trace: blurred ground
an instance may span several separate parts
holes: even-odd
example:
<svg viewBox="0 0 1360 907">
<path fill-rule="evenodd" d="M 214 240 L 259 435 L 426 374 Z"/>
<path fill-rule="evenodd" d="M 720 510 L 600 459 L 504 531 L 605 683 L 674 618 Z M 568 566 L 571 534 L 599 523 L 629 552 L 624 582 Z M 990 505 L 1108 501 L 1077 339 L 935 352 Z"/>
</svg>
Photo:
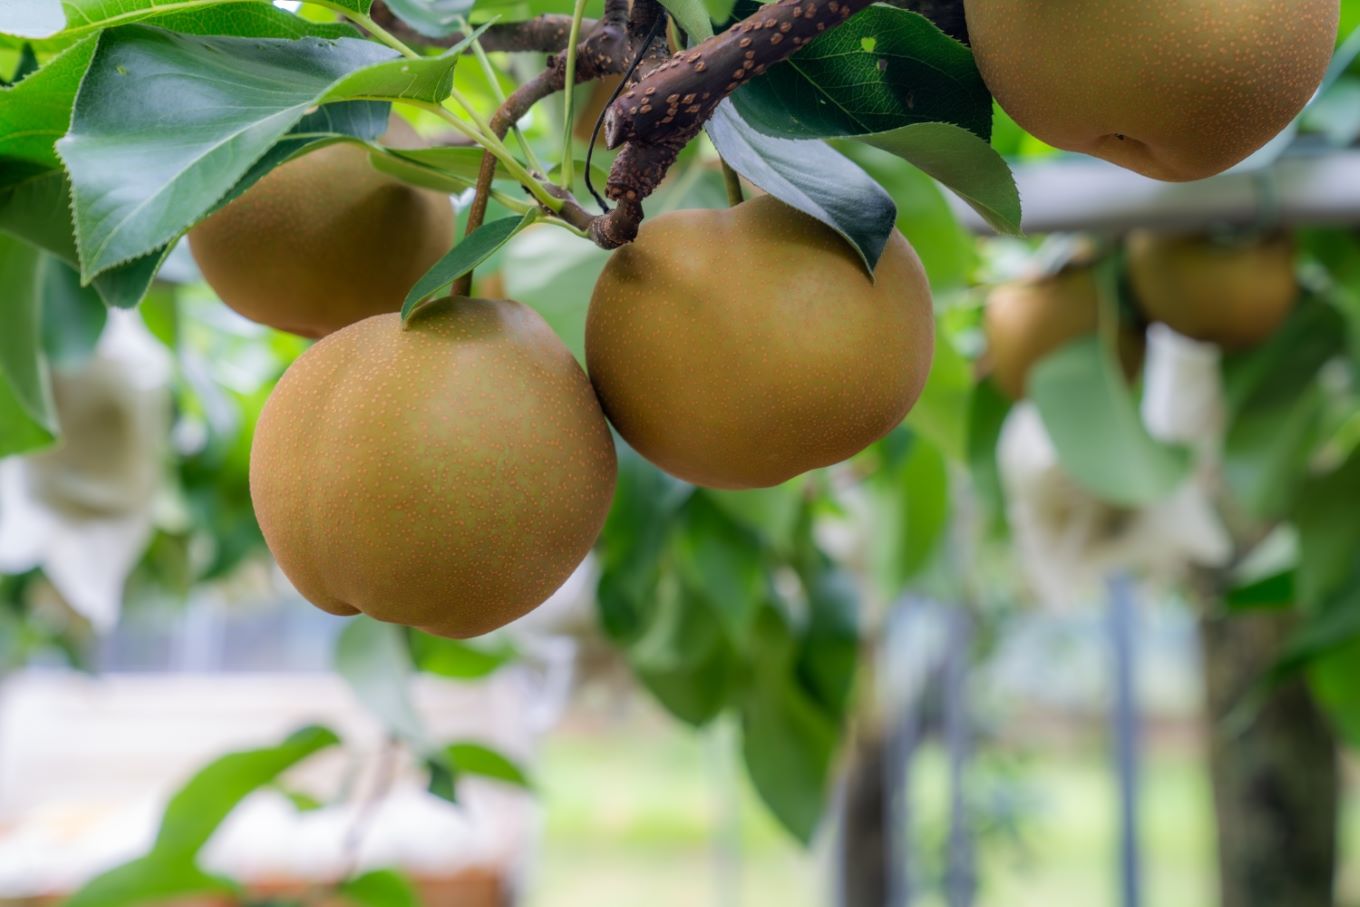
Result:
<svg viewBox="0 0 1360 907">
<path fill-rule="evenodd" d="M 529 907 L 822 907 L 827 904 L 828 854 L 800 852 L 761 812 L 743 778 L 723 759 L 723 741 L 681 729 L 635 704 L 612 714 L 597 707 L 579 708 L 549 739 L 538 770 L 547 813 L 545 847 L 530 886 Z M 1116 905 L 1114 785 L 1097 739 L 1080 744 L 1037 748 L 1011 760 L 1010 782 L 1023 790 L 1025 806 L 1018 840 L 993 840 L 982 848 L 980 907 L 1052 907 L 1056 905 Z M 1158 907 L 1202 907 L 1215 901 L 1209 784 L 1193 740 L 1179 733 L 1154 736 L 1146 749 L 1142 790 L 1145 903 Z M 1360 809 L 1354 772 L 1343 838 L 1341 905 L 1360 905 Z M 931 813 L 944 787 L 941 760 L 925 757 L 914 781 L 922 811 Z M 736 814 L 741 839 L 725 853 L 713 842 L 732 839 L 730 822 Z M 944 901 L 934 895 L 919 902 L 934 907 Z M 723 792 L 735 789 L 735 808 Z"/>
</svg>

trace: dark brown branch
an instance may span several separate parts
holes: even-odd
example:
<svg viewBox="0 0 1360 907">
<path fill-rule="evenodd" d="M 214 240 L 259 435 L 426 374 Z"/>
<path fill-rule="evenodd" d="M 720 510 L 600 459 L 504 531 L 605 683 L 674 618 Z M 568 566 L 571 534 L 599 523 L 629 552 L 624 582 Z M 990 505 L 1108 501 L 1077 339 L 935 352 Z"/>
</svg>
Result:
<svg viewBox="0 0 1360 907">
<path fill-rule="evenodd" d="M 480 43 L 485 50 L 493 52 L 527 52 L 558 53 L 566 47 L 570 35 L 571 15 L 546 14 L 524 21 L 492 24 L 480 37 Z M 431 47 L 449 47 L 461 41 L 464 36 L 461 32 L 438 38 L 432 38 L 421 33 L 396 16 L 382 0 L 375 0 L 369 13 L 376 23 L 407 44 Z M 582 34 L 595 26 L 594 20 L 584 20 Z"/>
<path fill-rule="evenodd" d="M 575 83 L 589 82 L 604 76 L 623 72 L 629 61 L 628 0 L 606 0 L 604 16 L 587 30 L 582 28 L 583 37 L 577 45 L 574 78 Z M 490 128 L 498 139 L 503 139 L 511 127 L 537 103 L 566 87 L 566 53 L 559 53 L 549 59 L 547 69 L 517 88 L 500 106 L 490 120 Z M 484 221 L 497 162 L 489 151 L 484 151 L 465 233 L 470 236 Z M 452 291 L 453 296 L 468 295 L 473 275 L 469 272 L 455 282 Z"/>
</svg>

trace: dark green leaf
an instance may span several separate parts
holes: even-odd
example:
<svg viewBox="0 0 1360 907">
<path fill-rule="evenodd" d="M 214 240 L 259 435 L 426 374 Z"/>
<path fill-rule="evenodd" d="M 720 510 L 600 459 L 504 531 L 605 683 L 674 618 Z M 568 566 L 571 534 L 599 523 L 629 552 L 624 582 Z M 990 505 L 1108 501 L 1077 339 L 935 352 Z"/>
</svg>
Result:
<svg viewBox="0 0 1360 907">
<path fill-rule="evenodd" d="M 1357 639 L 1318 659 L 1308 667 L 1308 679 L 1315 698 L 1328 714 L 1343 740 L 1352 747 L 1360 747 L 1360 639 Z"/>
<path fill-rule="evenodd" d="M 1079 483 L 1109 502 L 1131 506 L 1146 504 L 1162 499 L 1188 477 L 1191 463 L 1187 450 L 1162 444 L 1148 434 L 1119 368 L 1097 337 L 1092 336 L 1072 342 L 1036 364 L 1029 379 L 1029 389 L 1064 467 Z"/>
<path fill-rule="evenodd" d="M 892 198 L 857 165 L 821 142 L 780 139 L 757 132 L 725 100 L 706 126 L 707 134 L 729 165 L 753 184 L 836 230 L 855 250 L 871 274 L 895 224 L 897 213 Z"/>
<path fill-rule="evenodd" d="M 42 330 L 43 348 L 49 360 L 56 366 L 77 366 L 89 357 L 101 335 L 107 318 L 106 306 L 93 288 L 80 286 L 78 273 L 71 267 L 53 256 L 45 255 L 43 260 L 42 307 Z"/>
<path fill-rule="evenodd" d="M 402 98 L 439 103 L 449 94 L 457 51 L 421 60 L 392 59 L 393 52 L 365 40 L 304 38 L 296 40 L 190 36 L 139 25 L 104 32 L 77 97 L 70 131 L 57 145 L 71 177 L 77 245 L 85 279 L 145 254 L 171 240 L 210 210 L 312 107 L 329 102 Z"/>
<path fill-rule="evenodd" d="M 859 638 L 858 597 L 852 576 L 820 552 L 810 547 L 800 560 L 798 572 L 807 597 L 808 621 L 800 642 L 796 665 L 796 673 L 803 686 L 827 716 L 840 725 L 848 715 L 858 662 Z"/>
<path fill-rule="evenodd" d="M 717 610 L 730 636 L 739 643 L 746 638 L 757 609 L 766 598 L 766 582 L 760 541 L 753 533 L 732 521 L 708 500 L 706 493 L 701 491 L 693 497 L 684 511 L 675 544 L 676 566 L 687 588 L 700 592 Z"/>
<path fill-rule="evenodd" d="M 990 138 L 993 102 L 969 50 L 939 30 L 931 21 L 916 13 L 884 5 L 873 5 L 853 16 L 848 22 L 824 33 L 788 59 L 732 95 L 733 104 L 752 126 L 764 133 L 785 138 L 820 138 L 888 132 L 907 125 L 937 122 L 953 124 L 985 142 Z"/>
<path fill-rule="evenodd" d="M 1266 576 L 1231 588 L 1225 596 L 1225 604 L 1232 610 L 1273 609 L 1294 607 L 1296 600 L 1296 572 L 1291 569 Z"/>
<path fill-rule="evenodd" d="M 949 479 L 947 465 L 938 447 L 923 437 L 919 437 L 900 462 L 879 471 L 870 483 L 875 502 L 873 549 L 876 573 L 887 594 L 895 597 L 927 564 L 939 545 L 949 519 Z"/>
<path fill-rule="evenodd" d="M 923 123 L 903 127 L 889 132 L 858 136 L 857 140 L 895 154 L 923 171 L 960 197 L 1000 234 L 1019 235 L 1021 231 L 1021 201 L 1013 175 L 1004 160 L 987 142 L 961 127 L 946 123 Z"/>
<path fill-rule="evenodd" d="M 660 561 L 677 522 L 680 510 L 694 492 L 693 487 L 661 472 L 624 444 L 618 444 L 618 478 L 613 503 L 601 537 L 602 569 L 597 595 L 604 629 L 615 642 L 627 643 L 636 639 L 647 626 L 647 609 L 653 606 Z"/>
<path fill-rule="evenodd" d="M 7 84 L 13 84 L 21 81 L 39 68 L 40 63 L 32 44 L 26 42 L 20 52 L 19 60 L 11 77 Z"/>
<path fill-rule="evenodd" d="M 531 212 L 523 216 L 508 217 L 482 224 L 476 231 L 461 240 L 424 275 L 416 283 L 407 295 L 400 312 L 404 321 L 418 311 L 422 301 L 448 287 L 457 279 L 475 268 L 498 250 L 516 233 L 534 220 L 535 215 Z"/>
<path fill-rule="evenodd" d="M 1263 345 L 1249 351 L 1225 357 L 1223 364 L 1225 389 L 1230 419 L 1249 409 L 1289 406 L 1307 388 L 1315 383 L 1318 370 L 1323 364 L 1343 351 L 1346 343 L 1345 325 L 1341 315 L 1334 308 L 1315 299 L 1306 299 L 1275 334 Z"/>
<path fill-rule="evenodd" d="M 342 898 L 358 907 L 421 907 L 422 902 L 416 889 L 406 875 L 396 870 L 381 869 L 369 871 L 347 880 L 340 885 L 339 892 Z"/>
<path fill-rule="evenodd" d="M 166 806 L 151 855 L 158 860 L 190 862 L 230 812 L 248 795 L 260 787 L 272 784 L 280 774 L 310 756 L 340 742 L 334 732 L 321 726 L 309 726 L 296 731 L 276 746 L 227 754 L 218 758 L 199 771 L 174 795 Z"/>
<path fill-rule="evenodd" d="M 701 591 L 686 588 L 682 581 L 668 581 L 650 599 L 650 623 L 645 632 L 628 650 L 629 661 L 642 683 L 672 715 L 696 727 L 706 724 L 718 715 L 726 703 L 733 683 L 734 654 L 725 634 L 718 607 Z"/>
<path fill-rule="evenodd" d="M 1258 519 L 1267 520 L 1283 516 L 1291 507 L 1294 493 L 1307 471 L 1307 465 L 1325 409 L 1323 395 L 1318 385 L 1311 385 L 1287 404 L 1254 406 L 1239 413 L 1230 425 L 1224 441 L 1223 462 L 1223 477 L 1236 502 L 1244 512 Z"/>
<path fill-rule="evenodd" d="M 0 89 L 0 188 L 49 170 L 61 168 L 54 145 L 68 130 L 78 88 L 96 49 L 96 40 L 92 38 L 68 48 L 37 71 L 13 87 Z"/>
<path fill-rule="evenodd" d="M 1294 517 L 1299 536 L 1299 560 L 1297 584 L 1301 605 L 1315 609 L 1360 574 L 1360 521 L 1357 517 L 1357 504 L 1360 500 L 1360 451 L 1353 451 L 1345 463 L 1328 474 L 1314 478 L 1305 484 L 1298 497 Z"/>
<path fill-rule="evenodd" d="M 742 751 L 749 775 L 756 790 L 782 825 L 803 843 L 810 843 L 824 811 L 828 792 L 831 763 L 838 739 L 835 723 L 827 717 L 789 676 L 777 672 L 759 671 L 742 703 Z"/>
<path fill-rule="evenodd" d="M 234 896 L 240 894 L 237 886 L 229 880 L 204 873 L 189 860 L 159 856 L 154 854 L 116 867 L 93 878 L 62 903 L 64 907 L 138 907 L 195 895 Z"/>
<path fill-rule="evenodd" d="M 48 444 L 55 437 L 56 423 L 41 342 L 42 255 L 37 249 L 11 237 L 0 235 L 0 322 L 5 326 L 0 332 L 0 458 Z"/>
<path fill-rule="evenodd" d="M 446 749 L 449 760 L 459 774 L 477 775 L 527 789 L 532 786 L 528 776 L 521 767 L 500 752 L 478 743 L 464 741 L 451 744 Z"/>
<path fill-rule="evenodd" d="M 77 265 L 74 235 L 70 215 L 69 185 L 62 170 L 49 170 L 0 190 L 0 232 L 9 233 L 43 249 L 73 268 Z M 172 247 L 167 245 L 144 256 L 109 270 L 96 277 L 91 285 L 108 307 L 129 308 L 137 304 L 147 292 L 156 272 Z"/>
</svg>

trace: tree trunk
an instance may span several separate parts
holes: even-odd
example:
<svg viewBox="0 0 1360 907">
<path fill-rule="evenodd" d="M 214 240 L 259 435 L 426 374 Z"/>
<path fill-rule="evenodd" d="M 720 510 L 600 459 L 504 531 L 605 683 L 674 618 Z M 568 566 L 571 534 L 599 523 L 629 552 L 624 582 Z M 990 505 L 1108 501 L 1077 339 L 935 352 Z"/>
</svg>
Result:
<svg viewBox="0 0 1360 907">
<path fill-rule="evenodd" d="M 1336 866 L 1339 772 L 1336 740 L 1305 684 L 1295 677 L 1257 703 L 1258 683 L 1277 658 L 1291 622 L 1282 614 L 1211 615 L 1201 620 L 1209 727 L 1210 763 L 1217 823 L 1221 907 L 1331 907 Z"/>
</svg>

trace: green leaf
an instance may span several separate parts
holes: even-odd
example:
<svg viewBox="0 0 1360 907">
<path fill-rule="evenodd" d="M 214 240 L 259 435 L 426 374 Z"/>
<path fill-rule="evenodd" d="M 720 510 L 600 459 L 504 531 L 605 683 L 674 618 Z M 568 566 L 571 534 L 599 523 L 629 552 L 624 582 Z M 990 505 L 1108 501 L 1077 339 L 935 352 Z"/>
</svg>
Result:
<svg viewBox="0 0 1360 907">
<path fill-rule="evenodd" d="M 200 34 L 228 34 L 240 36 L 295 38 L 304 36 L 335 37 L 356 35 L 352 27 L 343 24 L 311 22 L 274 6 L 269 0 L 130 0 L 61 0 L 60 5 L 64 10 L 66 25 L 60 32 L 61 39 L 86 36 L 101 30 L 155 18 L 158 25 L 172 30 Z M 0 13 L 0 33 L 8 32 L 3 15 Z"/>
<path fill-rule="evenodd" d="M 1314 661 L 1308 668 L 1308 680 L 1315 698 L 1328 714 L 1344 741 L 1352 747 L 1360 747 L 1360 638 Z"/>
<path fill-rule="evenodd" d="M 1012 405 L 1010 401 L 989 377 L 976 385 L 969 402 L 967 456 L 969 470 L 973 486 L 991 518 L 995 527 L 1005 529 L 1005 497 L 996 454 L 1001 432 Z"/>
<path fill-rule="evenodd" d="M 730 636 L 739 643 L 747 637 L 759 605 L 767 598 L 765 573 L 760 542 L 756 536 L 724 515 L 701 491 L 695 495 L 685 509 L 675 542 L 675 562 L 677 570 L 688 588 L 699 591 L 716 609 Z"/>
<path fill-rule="evenodd" d="M 413 185 L 450 194 L 460 193 L 475 186 L 482 153 L 479 148 L 421 149 L 422 150 L 459 152 L 456 156 L 451 155 L 453 167 L 445 169 L 396 149 L 373 150 L 370 154 L 370 161 L 375 169 Z"/>
<path fill-rule="evenodd" d="M 820 138 L 885 133 L 908 125 L 936 122 L 952 124 L 985 143 L 991 137 L 992 99 L 970 51 L 919 14 L 885 5 L 873 5 L 853 16 L 849 21 L 825 32 L 791 57 L 733 94 L 732 103 L 748 122 L 763 133 L 785 138 Z M 743 4 L 742 9 L 754 11 L 755 4 Z"/>
<path fill-rule="evenodd" d="M 920 123 L 877 134 L 857 136 L 857 140 L 894 154 L 922 170 L 961 198 L 994 229 L 1003 234 L 1019 235 L 1021 231 L 1021 202 L 1013 174 L 1004 160 L 988 143 L 971 132 L 950 123 Z"/>
<path fill-rule="evenodd" d="M 808 480 L 806 476 L 799 476 L 774 487 L 737 491 L 721 491 L 706 489 L 701 494 L 729 518 L 757 533 L 775 550 L 784 551 L 792 547 L 807 488 Z"/>
<path fill-rule="evenodd" d="M 734 682 L 735 655 L 724 630 L 720 606 L 703 591 L 691 588 L 683 581 L 672 577 L 649 600 L 650 622 L 641 638 L 628 647 L 629 661 L 637 677 L 667 711 L 680 720 L 697 728 L 715 719 L 726 704 Z"/>
<path fill-rule="evenodd" d="M 345 881 L 339 887 L 339 893 L 343 899 L 359 907 L 421 907 L 422 903 L 418 891 L 405 874 L 393 869 L 380 869 L 366 872 Z"/>
<path fill-rule="evenodd" d="M 69 185 L 63 172 L 53 169 L 0 190 L 0 232 L 10 233 L 48 252 L 71 267 L 78 265 L 70 213 Z M 146 294 L 157 270 L 172 248 L 167 245 L 95 277 L 91 285 L 108 307 L 129 308 L 137 304 Z"/>
<path fill-rule="evenodd" d="M 924 387 L 920 397 L 906 418 L 905 424 L 914 431 L 926 436 L 950 458 L 956 460 L 963 459 L 965 452 L 967 411 L 973 383 L 970 364 L 959 352 L 942 324 L 937 322 L 935 330 L 934 358 Z"/>
<path fill-rule="evenodd" d="M 702 0 L 661 0 L 662 5 L 689 37 L 691 45 L 713 36 L 713 30 L 708 11 Z"/>
<path fill-rule="evenodd" d="M 1360 451 L 1354 451 L 1343 464 L 1329 473 L 1312 479 L 1301 490 L 1295 508 L 1294 520 L 1299 534 L 1299 561 L 1297 582 L 1300 604 L 1316 610 L 1349 582 L 1360 576 L 1360 521 L 1356 515 L 1356 506 L 1360 499 Z"/>
<path fill-rule="evenodd" d="M 749 776 L 756 790 L 778 820 L 792 834 L 805 844 L 811 841 L 825 808 L 832 760 L 838 740 L 836 726 L 788 676 L 777 672 L 761 671 L 755 676 L 742 704 L 742 752 Z"/>
<path fill-rule="evenodd" d="M 1294 607 L 1296 601 L 1296 572 L 1292 569 L 1275 573 L 1229 589 L 1225 597 L 1225 605 L 1232 610 L 1278 609 Z"/>
<path fill-rule="evenodd" d="M 427 271 L 408 292 L 401 311 L 402 320 L 408 320 L 418 310 L 422 301 L 447 288 L 457 279 L 475 268 L 498 250 L 514 235 L 535 219 L 534 211 L 524 215 L 508 217 L 482 224 L 470 235 L 465 237 Z"/>
<path fill-rule="evenodd" d="M 1035 364 L 1029 380 L 1029 390 L 1064 467 L 1078 482 L 1107 501 L 1132 507 L 1163 499 L 1189 476 L 1191 462 L 1188 450 L 1159 443 L 1147 433 L 1120 370 L 1097 337 L 1091 336 L 1073 342 Z"/>
<path fill-rule="evenodd" d="M 365 40 L 304 38 L 296 40 L 188 36 L 139 25 L 104 32 L 77 97 L 70 131 L 57 147 L 71 177 L 77 246 L 85 280 L 166 244 L 219 203 L 242 177 L 314 106 L 336 101 L 406 99 L 437 103 L 449 95 L 458 47 L 439 57 L 392 60 L 393 52 Z"/>
<path fill-rule="evenodd" d="M 743 120 L 727 100 L 721 103 L 705 129 L 725 161 L 751 183 L 836 230 L 861 258 L 871 274 L 895 225 L 897 211 L 891 197 L 859 167 L 821 142 L 780 139 L 759 133 Z"/>
<path fill-rule="evenodd" d="M 1318 370 L 1328 361 L 1345 351 L 1346 331 L 1343 317 L 1332 307 L 1316 299 L 1305 299 L 1284 324 L 1265 344 L 1247 352 L 1226 356 L 1223 361 L 1224 387 L 1230 418 L 1250 410 L 1289 406 L 1306 389 L 1315 384 Z"/>
<path fill-rule="evenodd" d="M 601 574 L 597 591 L 603 629 L 617 643 L 626 644 L 636 640 L 648 625 L 648 609 L 654 605 L 661 560 L 679 520 L 681 509 L 694 493 L 694 488 L 662 472 L 621 442 L 618 446 L 618 476 L 613 503 L 601 536 Z"/>
<path fill-rule="evenodd" d="M 431 38 L 444 38 L 457 32 L 465 16 L 474 7 L 474 0 L 386 0 L 391 11 L 421 34 Z"/>
<path fill-rule="evenodd" d="M 475 643 L 438 637 L 411 629 L 408 633 L 411 655 L 416 669 L 423 672 L 460 680 L 475 680 L 488 676 L 515 659 L 517 654 L 512 646 L 503 641 L 488 645 L 484 642 Z"/>
<path fill-rule="evenodd" d="M 858 596 L 852 576 L 811 545 L 809 538 L 808 549 L 800 559 L 797 570 L 807 596 L 808 620 L 799 645 L 795 671 L 802 685 L 826 715 L 839 725 L 848 717 L 857 667 L 860 640 Z"/>
<path fill-rule="evenodd" d="M 521 767 L 503 754 L 484 745 L 473 742 L 463 741 L 451 744 L 446 749 L 449 760 L 458 773 L 475 775 L 503 782 L 526 789 L 532 787 L 531 781 Z"/>
<path fill-rule="evenodd" d="M 15 86 L 0 89 L 0 188 L 62 166 L 53 146 L 67 132 L 78 88 L 96 49 L 96 39 L 89 39 L 68 48 Z"/>
<path fill-rule="evenodd" d="M 46 38 L 59 32 L 65 27 L 66 19 L 60 0 L 7 0 L 0 8 L 0 33 L 35 39 Z"/>
<path fill-rule="evenodd" d="M 93 878 L 62 903 L 64 907 L 136 907 L 179 899 L 194 895 L 238 896 L 240 892 L 237 885 L 230 880 L 204 873 L 190 861 L 153 855 L 118 866 Z"/>
<path fill-rule="evenodd" d="M 918 437 L 898 463 L 879 471 L 872 479 L 870 487 L 874 493 L 875 513 L 873 544 L 875 571 L 889 596 L 897 596 L 910 580 L 926 566 L 940 543 L 950 517 L 949 476 L 946 461 L 939 448 L 924 437 Z"/>
<path fill-rule="evenodd" d="M 1223 460 L 1223 477 L 1236 502 L 1246 514 L 1267 521 L 1285 515 L 1292 505 L 1293 497 L 1307 470 L 1307 465 L 1323 416 L 1325 400 L 1320 387 L 1315 384 L 1305 388 L 1293 401 L 1272 406 L 1253 407 L 1240 412 L 1229 427 L 1224 441 Z"/>
<path fill-rule="evenodd" d="M 365 707 L 386 726 L 389 732 L 424 752 L 430 749 L 427 733 L 411 699 L 409 686 L 414 667 L 402 627 L 358 615 L 350 620 L 336 641 L 335 668 Z"/>
<path fill-rule="evenodd" d="M 0 333 L 0 458 L 46 445 L 54 439 L 57 428 L 41 341 L 42 257 L 37 249 L 16 239 L 0 235 L 0 311 L 0 321 L 5 327 Z"/>
<path fill-rule="evenodd" d="M 340 743 L 333 730 L 319 726 L 307 726 L 295 732 L 275 746 L 223 755 L 205 766 L 174 795 L 166 806 L 152 851 L 153 858 L 192 860 L 225 818 L 245 797 L 260 787 L 272 784 L 280 774 L 313 754 Z"/>
<path fill-rule="evenodd" d="M 47 255 L 43 257 L 42 310 L 42 346 L 49 360 L 55 366 L 75 367 L 87 360 L 102 334 L 107 317 L 107 308 L 94 288 L 80 286 L 78 273 L 71 267 L 53 256 Z"/>
</svg>

